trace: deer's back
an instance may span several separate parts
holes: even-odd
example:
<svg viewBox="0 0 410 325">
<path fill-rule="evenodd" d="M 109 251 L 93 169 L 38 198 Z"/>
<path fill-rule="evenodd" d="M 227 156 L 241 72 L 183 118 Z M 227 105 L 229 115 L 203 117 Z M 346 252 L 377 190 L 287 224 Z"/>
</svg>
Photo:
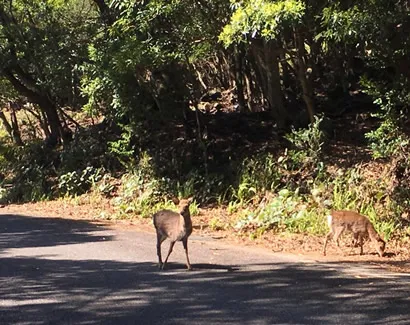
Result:
<svg viewBox="0 0 410 325">
<path fill-rule="evenodd" d="M 153 216 L 153 222 L 157 232 L 163 236 L 170 238 L 170 240 L 175 241 L 181 240 L 185 237 L 188 237 L 192 232 L 192 225 L 190 221 L 186 222 L 181 214 L 170 210 L 162 210 L 157 212 Z"/>
<path fill-rule="evenodd" d="M 329 226 L 332 228 L 338 227 L 342 227 L 354 233 L 366 233 L 369 231 L 369 227 L 373 227 L 367 217 L 364 216 L 352 211 L 346 211 L 342 210 L 340 211 L 332 211 L 329 216 Z"/>
</svg>

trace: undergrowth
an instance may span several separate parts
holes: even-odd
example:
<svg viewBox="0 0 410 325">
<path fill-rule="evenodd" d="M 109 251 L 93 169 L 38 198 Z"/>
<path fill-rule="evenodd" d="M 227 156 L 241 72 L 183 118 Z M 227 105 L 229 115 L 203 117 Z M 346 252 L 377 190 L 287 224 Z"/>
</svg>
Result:
<svg viewBox="0 0 410 325">
<path fill-rule="evenodd" d="M 385 170 L 369 173 L 368 166 L 359 164 L 349 169 L 340 169 L 330 172 L 323 158 L 327 139 L 319 127 L 322 119 L 317 118 L 308 129 L 294 130 L 286 136 L 290 146 L 274 152 L 267 152 L 247 157 L 239 161 L 234 161 L 221 173 L 205 173 L 200 166 L 180 173 L 178 177 L 170 177 L 157 171 L 167 168 L 156 169 L 154 158 L 146 151 L 141 150 L 138 155 L 126 158 L 131 152 L 121 148 L 120 162 L 115 163 L 114 155 L 124 144 L 124 139 L 120 136 L 118 145 L 113 141 L 105 149 L 98 145 L 98 141 L 77 139 L 75 144 L 58 151 L 52 151 L 40 143 L 33 143 L 20 148 L 10 147 L 4 142 L 0 142 L 0 166 L 4 172 L 0 176 L 0 198 L 2 202 L 23 202 L 65 197 L 75 198 L 84 193 L 92 193 L 96 203 L 99 195 L 110 199 L 116 213 L 102 216 L 111 219 L 119 219 L 139 217 L 150 217 L 154 211 L 161 209 L 176 209 L 173 198 L 196 197 L 190 209 L 192 215 L 199 214 L 199 205 L 216 204 L 238 219 L 231 224 L 237 231 L 249 233 L 251 237 L 257 237 L 268 231 L 315 234 L 323 235 L 327 230 L 324 216 L 332 209 L 351 209 L 368 216 L 382 236 L 387 240 L 406 231 L 402 216 L 409 213 L 409 164 L 404 150 L 396 150 L 392 160 L 383 164 Z M 229 228 L 220 219 L 214 217 L 209 220 L 209 228 L 216 230 Z M 89 156 L 101 156 L 106 149 L 108 157 L 101 159 L 90 159 Z M 401 140 L 400 148 L 407 142 Z M 126 170 L 117 168 L 126 165 Z"/>
</svg>

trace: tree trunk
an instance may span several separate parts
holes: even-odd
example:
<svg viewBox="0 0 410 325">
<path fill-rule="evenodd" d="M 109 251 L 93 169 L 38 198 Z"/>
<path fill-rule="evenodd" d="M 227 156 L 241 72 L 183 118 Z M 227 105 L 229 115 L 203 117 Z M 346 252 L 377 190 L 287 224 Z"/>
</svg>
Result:
<svg viewBox="0 0 410 325">
<path fill-rule="evenodd" d="M 12 140 L 17 144 L 14 137 L 13 130 L 12 126 L 11 126 L 6 117 L 3 111 L 1 109 L 0 112 L 0 120 L 1 120 L 4 127 Z"/>
<path fill-rule="evenodd" d="M 257 68 L 260 69 L 260 75 L 262 78 L 264 96 L 267 100 L 273 116 L 277 123 L 278 128 L 281 129 L 285 127 L 286 115 L 286 111 L 284 106 L 279 67 L 279 48 L 274 48 L 274 44 L 273 41 L 260 41 L 263 42 L 260 46 L 255 42 L 253 48 L 254 54 L 257 61 Z"/>
<path fill-rule="evenodd" d="M 21 146 L 23 146 L 23 141 L 22 141 L 18 123 L 15 108 L 12 106 L 16 104 L 10 103 L 9 106 L 11 120 L 12 134 L 13 139 L 16 145 Z"/>
<path fill-rule="evenodd" d="M 193 67 L 190 62 L 188 56 L 186 56 L 186 62 L 188 70 L 188 77 L 191 82 L 192 86 L 192 92 L 190 92 L 191 101 L 195 109 L 195 114 L 197 130 L 197 140 L 200 150 L 202 150 L 204 168 L 205 170 L 205 175 L 208 176 L 208 152 L 207 148 L 208 148 L 206 141 L 207 135 L 207 128 L 204 124 L 201 118 L 198 105 L 199 94 L 198 93 L 198 82 L 195 76 Z"/>
<path fill-rule="evenodd" d="M 10 136 L 11 138 L 12 136 L 12 132 L 13 132 L 12 128 L 5 115 L 3 111 L 1 109 L 0 111 L 0 118 L 4 127 L 5 127 L 6 131 Z"/>
<path fill-rule="evenodd" d="M 237 45 L 235 49 L 234 59 L 235 63 L 235 80 L 239 110 L 241 112 L 245 112 L 246 110 L 246 104 L 244 94 L 243 73 L 243 57 L 244 59 L 243 50 L 241 46 L 242 45 Z"/>
<path fill-rule="evenodd" d="M 61 138 L 64 142 L 61 122 L 57 112 L 57 110 L 55 106 L 52 102 L 48 100 L 43 100 L 45 101 L 41 104 L 39 103 L 41 109 L 44 109 L 48 122 L 48 124 L 50 128 L 50 134 L 48 139 L 48 143 L 52 146 L 56 145 L 60 142 Z"/>
<path fill-rule="evenodd" d="M 246 103 L 249 111 L 252 112 L 253 110 L 252 95 L 256 93 L 252 88 L 253 88 L 252 85 L 253 81 L 252 80 L 252 75 L 248 65 L 246 65 L 245 68 L 244 73 L 245 87 L 244 87 L 246 95 L 245 98 Z"/>
<path fill-rule="evenodd" d="M 40 108 L 45 114 L 50 131 L 48 139 L 45 141 L 51 146 L 57 145 L 61 140 L 65 141 L 64 134 L 60 119 L 57 110 L 56 105 L 52 101 L 48 95 L 43 93 L 34 91 L 28 88 L 16 78 L 13 72 L 9 68 L 4 68 L 3 71 L 4 76 L 5 76 L 19 93 L 26 97 L 32 102 L 38 104 Z"/>
<path fill-rule="evenodd" d="M 113 14 L 109 7 L 104 0 L 94 0 L 94 2 L 97 6 L 100 12 L 100 15 L 103 21 L 109 26 L 110 26 L 114 23 L 114 19 Z"/>
<path fill-rule="evenodd" d="M 21 146 L 23 145 L 23 142 L 21 138 L 17 123 L 13 123 L 13 117 L 12 120 L 12 124 L 10 124 L 2 110 L 0 110 L 0 120 L 1 120 L 4 127 L 11 138 L 16 145 Z M 16 126 L 17 128 L 17 133 L 16 130 Z M 15 119 L 15 114 L 14 117 Z"/>
<path fill-rule="evenodd" d="M 284 106 L 282 89 L 281 84 L 281 80 L 279 66 L 279 54 L 277 50 L 273 48 L 273 42 L 266 42 L 264 46 L 265 59 L 268 64 L 267 77 L 268 75 L 268 99 L 274 112 L 279 128 L 283 128 L 285 123 L 286 115 L 286 111 Z"/>
<path fill-rule="evenodd" d="M 265 93 L 264 89 L 265 85 L 265 79 L 261 73 L 261 70 L 258 65 L 256 55 L 254 50 L 251 50 L 248 55 L 249 64 L 250 66 L 250 70 L 253 70 L 254 74 L 255 81 L 254 85 L 257 89 L 257 92 L 259 96 L 260 100 L 260 104 L 263 105 L 265 102 Z"/>
<path fill-rule="evenodd" d="M 315 111 L 315 107 L 313 99 L 313 88 L 311 82 L 311 80 L 306 77 L 307 69 L 305 61 L 305 53 L 304 40 L 302 34 L 300 30 L 295 30 L 295 40 L 297 52 L 297 72 L 298 78 L 302 88 L 303 94 L 302 94 L 304 102 L 305 102 L 310 122 L 314 122 Z"/>
<path fill-rule="evenodd" d="M 43 129 L 45 137 L 47 140 L 50 136 L 50 130 L 48 126 L 47 116 L 43 110 L 40 110 L 41 114 L 41 118 L 40 120 L 42 129 Z"/>
</svg>

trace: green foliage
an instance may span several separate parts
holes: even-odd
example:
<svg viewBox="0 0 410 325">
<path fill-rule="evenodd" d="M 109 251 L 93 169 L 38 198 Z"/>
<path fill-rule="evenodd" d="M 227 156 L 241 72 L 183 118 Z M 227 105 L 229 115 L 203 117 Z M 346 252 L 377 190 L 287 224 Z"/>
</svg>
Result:
<svg viewBox="0 0 410 325">
<path fill-rule="evenodd" d="M 364 169 L 359 167 L 341 174 L 333 181 L 333 208 L 338 209 L 349 209 L 362 211 L 368 209 L 375 209 L 380 212 L 384 212 L 381 217 L 386 217 L 393 207 L 385 204 L 393 204 L 388 198 L 388 180 L 383 179 L 381 174 L 380 178 L 372 179 L 366 179 L 364 175 Z"/>
<path fill-rule="evenodd" d="M 3 77 L 0 76 L 0 107 L 4 107 L 7 103 L 8 101 L 12 100 L 16 100 L 20 97 L 19 96 L 18 92 L 14 89 L 8 80 Z"/>
<path fill-rule="evenodd" d="M 323 149 L 325 138 L 324 132 L 321 130 L 320 125 L 323 121 L 323 117 L 315 116 L 315 119 L 313 123 L 311 123 L 307 129 L 294 130 L 289 134 L 284 137 L 293 144 L 296 149 L 289 151 L 288 156 L 290 158 L 290 162 L 297 166 L 301 164 L 312 165 L 318 165 L 322 157 Z M 291 165 L 289 169 L 293 169 Z"/>
<path fill-rule="evenodd" d="M 410 161 L 408 158 L 408 150 L 403 152 L 397 157 L 395 157 L 394 168 L 392 174 L 390 178 L 394 185 L 394 189 L 391 194 L 392 200 L 396 205 L 395 210 L 398 215 L 405 214 L 410 210 Z"/>
<path fill-rule="evenodd" d="M 9 158 L 10 158 L 10 153 L 12 150 L 7 143 L 6 143 L 2 140 L 8 138 L 8 134 L 2 134 L 0 137 L 0 169 L 1 173 L 5 173 L 9 171 L 10 171 L 12 163 Z"/>
<path fill-rule="evenodd" d="M 232 5 L 234 12 L 231 17 L 229 24 L 225 26 L 219 37 L 226 47 L 233 43 L 244 39 L 244 37 L 271 39 L 277 38 L 281 31 L 290 26 L 300 24 L 305 12 L 305 5 L 302 1 L 294 0 L 271 1 L 261 0 L 249 0 L 247 1 L 233 1 Z"/>
<path fill-rule="evenodd" d="M 237 186 L 230 186 L 228 211 L 231 213 L 235 212 L 241 207 L 245 206 L 255 197 L 265 194 L 266 191 L 275 191 L 284 188 L 292 188 L 296 190 L 299 188 L 312 186 L 314 179 L 319 179 L 319 177 L 325 177 L 324 170 L 324 166 L 321 161 L 325 136 L 320 129 L 320 124 L 323 120 L 317 117 L 314 122 L 310 125 L 308 129 L 295 130 L 290 134 L 286 136 L 296 149 L 292 150 L 285 150 L 283 154 L 277 158 L 272 154 L 264 154 L 245 159 L 239 169 Z M 306 183 L 296 183 L 289 171 L 302 170 L 305 174 Z"/>
<path fill-rule="evenodd" d="M 363 91 L 372 97 L 376 105 L 380 107 L 380 112 L 374 115 L 382 121 L 378 129 L 370 131 L 366 136 L 370 143 L 374 158 L 388 157 L 395 154 L 408 144 L 408 137 L 403 134 L 402 125 L 403 119 L 409 106 L 408 79 L 404 62 L 407 61 L 410 51 L 410 45 L 404 30 L 407 26 L 408 10 L 404 4 L 387 1 L 365 1 L 357 2 L 353 5 L 348 5 L 341 1 L 337 1 L 324 8 L 320 17 L 322 29 L 317 36 L 317 40 L 321 40 L 324 50 L 342 57 L 346 57 L 346 53 L 354 60 L 359 61 L 363 66 L 356 71 L 360 73 L 360 85 Z"/>
<path fill-rule="evenodd" d="M 322 235 L 327 231 L 327 225 L 324 218 L 327 212 L 326 207 L 338 210 L 353 210 L 369 217 L 378 232 L 387 240 L 396 234 L 400 228 L 401 222 L 400 216 L 403 210 L 403 205 L 388 190 L 389 180 L 382 175 L 375 179 L 366 178 L 365 174 L 366 170 L 360 166 L 345 172 L 340 170 L 338 176 L 332 181 L 326 178 L 325 183 L 316 183 L 310 193 L 300 194 L 299 190 L 291 191 L 285 188 L 281 189 L 271 197 L 265 196 L 261 204 L 251 212 L 243 213 L 239 212 L 239 218 L 235 228 L 242 231 L 246 231 L 257 236 L 270 229 L 281 231 Z M 237 206 L 232 205 L 227 208 L 232 209 Z"/>
<path fill-rule="evenodd" d="M 128 219 L 134 216 L 140 216 L 144 218 L 150 218 L 154 212 L 163 209 L 175 209 L 175 206 L 173 202 L 169 200 L 164 201 L 160 201 L 156 203 L 151 201 L 143 200 L 136 200 L 129 202 L 122 201 L 116 200 L 115 204 L 116 204 L 117 211 L 115 214 L 110 216 L 110 218 L 117 219 Z"/>
<path fill-rule="evenodd" d="M 342 1 L 332 1 L 329 6 L 323 8 L 321 13 L 318 16 L 322 30 L 318 33 L 317 38 L 324 41 L 322 44 L 325 50 L 332 49 L 333 45 L 342 43 L 349 46 L 353 46 L 359 48 L 366 46 L 367 52 L 367 57 L 377 57 L 384 52 L 391 50 L 388 46 L 384 47 L 379 45 L 386 43 L 385 37 L 392 33 L 391 26 L 400 21 L 407 15 L 406 11 L 398 6 L 392 10 L 392 3 L 389 1 L 364 1 L 358 2 L 353 5 L 347 5 Z"/>
<path fill-rule="evenodd" d="M 176 207 L 172 201 L 163 199 L 166 194 L 163 189 L 162 181 L 156 180 L 155 178 L 149 179 L 144 177 L 140 171 L 133 174 L 127 174 L 122 177 L 122 184 L 119 195 L 113 199 L 114 204 L 117 208 L 118 212 L 116 218 L 126 218 L 130 216 L 140 216 L 144 218 L 150 217 L 154 212 L 163 209 L 175 209 Z M 198 204 L 195 200 L 190 206 L 191 215 L 196 215 L 199 213 Z"/>
<path fill-rule="evenodd" d="M 218 217 L 214 217 L 210 219 L 208 223 L 209 228 L 214 231 L 225 230 L 228 228 L 228 225 L 222 221 Z"/>
<path fill-rule="evenodd" d="M 196 197 L 201 197 L 210 193 L 207 193 L 210 188 L 206 186 L 207 181 L 205 177 L 196 171 L 192 171 L 183 176 L 181 180 L 172 181 L 171 179 L 163 179 L 164 191 L 171 193 L 175 193 L 176 196 L 181 197 L 190 197 L 196 195 Z"/>
<path fill-rule="evenodd" d="M 254 231 L 256 235 L 260 235 L 264 232 L 270 229 L 274 229 L 277 231 L 286 231 L 296 233 L 324 234 L 326 230 L 326 224 L 323 217 L 324 211 L 311 203 L 307 202 L 303 196 L 298 193 L 298 191 L 293 192 L 286 189 L 282 189 L 274 196 L 270 199 L 266 198 L 267 202 L 259 207 L 253 212 L 243 215 L 234 227 L 240 230 Z"/>
<path fill-rule="evenodd" d="M 75 170 L 82 170 L 89 166 L 93 166 L 97 168 L 103 168 L 110 171 L 114 170 L 119 167 L 118 157 L 108 151 L 109 141 L 109 131 L 108 126 L 105 131 L 91 128 L 87 130 L 78 131 L 73 141 L 65 145 L 63 149 L 60 152 L 61 165 L 59 167 L 59 173 L 62 174 L 74 171 Z"/>
<path fill-rule="evenodd" d="M 149 216 L 156 204 L 161 201 L 161 182 L 157 179 L 151 163 L 152 158 L 144 151 L 140 156 L 137 164 L 133 172 L 123 175 L 121 181 L 121 186 L 119 196 L 115 200 L 115 204 L 119 209 L 121 214 L 136 214 L 145 217 Z"/>
<path fill-rule="evenodd" d="M 52 180 L 55 175 L 55 171 L 53 167 L 53 163 L 56 156 L 40 143 L 33 143 L 22 147 L 3 147 L 1 155 L 4 159 L 3 172 L 4 170 L 7 182 L 12 185 L 3 196 L 3 201 L 10 202 L 28 202 L 49 199 L 52 195 Z"/>
<path fill-rule="evenodd" d="M 7 201 L 16 202 L 14 201 L 25 202 L 32 202 L 45 200 L 50 197 L 50 193 L 49 186 L 46 180 L 48 175 L 46 170 L 36 165 L 24 168 L 18 176 L 25 179 L 24 183 L 21 179 L 12 188 L 7 194 Z"/>
<path fill-rule="evenodd" d="M 86 57 L 87 43 L 96 29 L 91 19 L 95 17 L 95 13 L 90 2 L 86 1 L 72 0 L 59 3 L 55 1 L 30 1 L 18 0 L 2 6 L 3 14 L 2 26 L 0 30 L 1 40 L 0 62 L 4 68 L 13 69 L 23 85 L 35 91 L 41 89 L 48 92 L 50 97 L 58 98 L 63 105 L 69 104 L 76 105 L 80 100 L 77 96 L 76 89 L 78 85 L 76 82 L 80 75 L 79 67 Z"/>
<path fill-rule="evenodd" d="M 103 178 L 103 170 L 89 166 L 84 169 L 79 171 L 74 171 L 63 174 L 58 177 L 58 193 L 61 195 L 67 195 L 71 196 L 78 195 L 82 194 L 88 191 L 89 189 Z"/>
<path fill-rule="evenodd" d="M 195 62 L 213 54 L 220 21 L 214 18 L 217 14 L 222 14 L 227 10 L 228 2 L 223 1 L 200 3 L 190 0 L 178 1 L 153 1 L 137 3 L 133 1 L 111 1 L 111 8 L 116 14 L 116 18 L 113 24 L 103 33 L 99 34 L 95 42 L 89 45 L 89 55 L 92 59 L 93 64 L 88 64 L 84 66 L 86 72 L 82 81 L 83 93 L 89 98 L 87 110 L 93 112 L 103 110 L 117 121 L 125 117 L 135 123 L 142 116 L 154 114 L 153 108 L 165 102 L 167 107 L 161 114 L 169 114 L 181 106 L 173 105 L 176 98 L 180 99 L 186 96 L 188 86 L 184 77 L 187 61 Z M 105 107 L 100 107 L 103 102 Z"/>
<path fill-rule="evenodd" d="M 301 233 L 317 235 L 324 235 L 328 231 L 328 227 L 324 219 L 325 213 L 324 209 L 322 209 L 312 206 L 314 207 L 307 208 L 298 213 L 296 217 L 286 220 L 285 226 L 287 231 L 293 233 Z"/>
<path fill-rule="evenodd" d="M 60 153 L 47 147 L 41 142 L 34 142 L 22 147 L 0 147 L 0 165 L 7 178 L 7 183 L 13 184 L 3 196 L 5 201 L 14 202 L 18 202 L 35 201 L 55 197 L 55 195 L 78 195 L 86 192 L 93 186 L 101 186 L 101 192 L 109 193 L 110 187 L 107 180 L 104 186 L 98 182 L 107 179 L 105 168 L 88 166 L 86 164 L 99 163 L 103 163 L 102 155 L 101 144 L 92 137 L 86 137 L 83 135 L 76 138 L 74 142 L 67 146 Z"/>
<path fill-rule="evenodd" d="M 194 198 L 194 200 L 190 205 L 190 213 L 192 216 L 196 216 L 199 215 L 200 211 L 199 208 L 199 204 Z"/>
<path fill-rule="evenodd" d="M 339 42 L 344 41 L 348 42 L 350 39 L 354 39 L 360 37 L 364 27 L 368 27 L 367 20 L 369 16 L 368 13 L 360 9 L 356 5 L 346 10 L 340 10 L 340 5 L 337 3 L 329 7 L 323 8 L 321 19 L 322 19 L 321 24 L 325 29 L 317 35 L 317 39 L 323 38 L 327 41 Z M 328 42 L 324 42 L 324 46 L 327 46 Z"/>
<path fill-rule="evenodd" d="M 368 132 L 365 137 L 370 141 L 370 146 L 374 158 L 383 158 L 390 157 L 398 152 L 403 150 L 409 143 L 409 139 L 401 130 L 397 125 L 397 119 L 390 116 L 384 116 L 384 118 L 379 126 L 376 130 Z"/>
<path fill-rule="evenodd" d="M 93 189 L 97 191 L 97 193 L 99 193 L 107 197 L 111 196 L 115 188 L 114 181 L 115 183 L 115 178 L 108 174 L 103 174 L 102 178 L 98 179 L 93 179 L 92 181 L 92 185 Z"/>
<path fill-rule="evenodd" d="M 17 201 L 39 200 L 55 195 L 78 195 L 92 188 L 108 197 L 116 187 L 106 170 L 124 172 L 116 203 L 121 217 L 137 214 L 146 217 L 159 208 L 176 208 L 167 198 L 194 196 L 197 200 L 191 207 L 192 214 L 198 213 L 198 203 L 217 201 L 228 205 L 227 211 L 247 214 L 238 224 L 240 228 L 262 231 L 271 228 L 296 232 L 323 233 L 323 200 L 332 200 L 334 208 L 357 210 L 368 215 L 386 238 L 394 236 L 400 224 L 398 217 L 409 208 L 408 157 L 409 139 L 403 128 L 408 117 L 409 99 L 407 68 L 410 49 L 408 38 L 408 10 L 404 2 L 379 1 L 361 1 L 354 4 L 342 1 L 324 2 L 248 0 L 228 1 L 157 0 L 153 1 L 109 1 L 110 22 L 97 12 L 94 1 L 33 1 L 17 0 L 2 4 L 3 16 L 0 28 L 0 61 L 3 75 L 24 85 L 28 89 L 53 100 L 62 119 L 65 107 L 78 108 L 86 101 L 83 110 L 93 117 L 103 116 L 105 121 L 96 132 L 76 132 L 74 140 L 52 151 L 41 143 L 34 143 L 22 148 L 10 148 L 0 143 L 0 168 L 7 183 L 12 183 L 13 187 L 1 190 L 4 200 Z M 194 161 L 199 158 L 195 146 L 170 144 L 167 149 L 160 139 L 152 146 L 158 131 L 166 124 L 170 135 L 179 128 L 182 111 L 192 99 L 191 95 L 208 87 L 239 85 L 240 79 L 249 85 L 250 94 L 266 99 L 261 80 L 268 80 L 269 60 L 279 55 L 280 87 L 275 91 L 300 94 L 300 85 L 295 85 L 297 42 L 306 53 L 301 57 L 307 65 L 306 78 L 317 97 L 311 99 L 329 98 L 331 78 L 338 86 L 344 82 L 338 76 L 353 77 L 351 62 L 357 59 L 363 64 L 360 85 L 352 82 L 344 87 L 354 93 L 364 90 L 380 108 L 380 126 L 367 134 L 374 158 L 401 157 L 397 170 L 399 185 L 391 186 L 386 179 L 369 180 L 359 168 L 341 171 L 338 177 L 328 178 L 323 158 L 325 139 L 320 127 L 322 119 L 317 116 L 308 129 L 294 130 L 285 137 L 293 146 L 287 150 L 278 146 L 275 153 L 240 155 L 221 166 L 211 150 L 220 135 L 212 132 L 213 119 L 204 119 L 203 127 L 209 127 L 208 152 L 214 161 L 210 174 Z M 0 81 L 0 104 L 27 96 L 27 92 L 17 93 L 3 77 Z M 252 205 L 267 192 L 277 193 L 266 205 L 255 209 Z M 122 130 L 114 135 L 104 130 L 112 121 Z M 184 126 L 196 135 L 191 116 L 187 114 Z M 248 42 L 235 48 L 222 49 L 220 42 L 227 47 L 241 41 Z M 215 229 L 223 227 L 215 217 L 209 224 Z M 202 89 L 195 84 L 196 78 L 201 79 Z M 82 99 L 78 89 L 81 80 Z"/>
<path fill-rule="evenodd" d="M 358 185 L 362 184 L 363 180 L 358 170 L 356 169 L 352 169 L 346 172 L 340 171 L 339 176 L 334 179 L 333 183 L 332 204 L 332 208 L 342 210 L 346 210 L 353 209 L 353 211 L 359 202 L 362 193 L 358 189 Z"/>
<path fill-rule="evenodd" d="M 230 198 L 231 191 L 227 190 L 228 185 L 224 175 L 213 174 L 203 175 L 203 170 L 193 169 L 185 174 L 183 174 L 177 178 L 173 179 L 166 177 L 161 178 L 160 184 L 162 193 L 166 193 L 171 196 L 180 197 L 184 198 L 193 196 L 198 202 L 205 202 L 218 200 L 222 202 Z"/>
<path fill-rule="evenodd" d="M 249 200 L 258 193 L 263 193 L 267 190 L 270 191 L 276 189 L 280 182 L 281 175 L 276 160 L 272 154 L 261 154 L 254 157 L 245 159 L 242 163 L 238 177 L 238 187 L 234 189 L 233 196 L 240 202 L 245 202 Z"/>
<path fill-rule="evenodd" d="M 370 206 L 363 207 L 359 212 L 364 215 L 369 217 L 370 220 L 374 226 L 377 232 L 387 241 L 390 239 L 399 228 L 399 223 L 397 219 L 389 217 L 382 218 L 373 205 L 368 205 Z"/>
<path fill-rule="evenodd" d="M 366 91 L 375 97 L 374 103 L 380 107 L 380 112 L 373 115 L 379 118 L 381 122 L 378 128 L 369 132 L 364 136 L 369 140 L 372 153 L 374 158 L 384 158 L 392 156 L 405 151 L 410 142 L 409 138 L 404 132 L 401 125 L 406 121 L 407 117 L 404 112 L 399 109 L 399 107 L 407 107 L 410 103 L 410 94 L 405 91 L 395 91 L 397 90 L 383 91 L 378 88 L 376 84 L 370 82 L 362 79 L 362 83 L 367 87 Z"/>
<path fill-rule="evenodd" d="M 278 193 L 270 202 L 263 207 L 250 214 L 236 224 L 235 228 L 239 229 L 254 228 L 262 229 L 262 232 L 273 228 L 274 227 L 278 228 L 285 225 L 286 225 L 288 219 L 301 217 L 302 210 L 296 211 L 300 204 L 300 201 L 297 193 L 293 193 L 285 189 L 281 189 Z"/>
<path fill-rule="evenodd" d="M 119 161 L 127 170 L 131 170 L 135 165 L 135 158 L 134 160 L 135 149 L 132 144 L 132 137 L 133 131 L 131 130 L 131 126 L 124 126 L 122 134 L 120 139 L 113 141 L 108 142 L 108 149 Z"/>
</svg>

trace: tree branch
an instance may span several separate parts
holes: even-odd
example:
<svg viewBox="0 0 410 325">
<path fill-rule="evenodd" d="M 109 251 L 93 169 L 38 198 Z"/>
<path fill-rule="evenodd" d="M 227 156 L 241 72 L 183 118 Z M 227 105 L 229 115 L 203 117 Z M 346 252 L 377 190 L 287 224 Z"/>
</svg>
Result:
<svg viewBox="0 0 410 325">
<path fill-rule="evenodd" d="M 111 26 L 114 22 L 114 18 L 112 14 L 111 8 L 106 4 L 104 0 L 94 0 L 94 2 L 97 6 L 100 12 L 101 17 L 104 22 L 109 26 Z"/>
</svg>

